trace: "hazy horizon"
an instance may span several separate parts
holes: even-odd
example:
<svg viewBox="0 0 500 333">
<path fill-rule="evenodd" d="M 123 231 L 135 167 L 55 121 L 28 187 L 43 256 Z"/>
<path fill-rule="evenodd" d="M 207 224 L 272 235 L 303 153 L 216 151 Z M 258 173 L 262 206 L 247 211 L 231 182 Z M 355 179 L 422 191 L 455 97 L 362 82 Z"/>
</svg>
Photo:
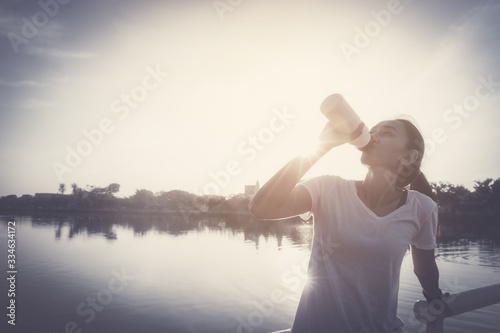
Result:
<svg viewBox="0 0 500 333">
<path fill-rule="evenodd" d="M 210 195 L 213 193 L 205 193 L 202 191 L 198 193 L 190 192 L 192 191 L 173 188 L 166 190 L 152 191 L 147 188 L 136 188 L 132 194 L 124 194 L 120 193 L 121 191 L 114 193 L 114 196 L 118 198 L 123 198 L 128 197 L 134 195 L 136 191 L 141 190 L 149 190 L 156 195 L 162 192 L 177 191 L 175 190 L 188 192 L 192 194 L 199 195 Z M 22 193 L 24 194 L 9 193 L 11 194 L 0 195 L 0 197 L 10 195 L 17 195 L 17 197 L 21 197 L 23 195 L 33 195 L 33 196 L 37 193 L 43 193 L 60 194 L 60 190 L 53 190 L 55 191 L 44 192 Z M 244 184 L 242 190 L 239 192 L 230 193 L 226 195 L 218 194 L 225 197 L 230 197 L 233 195 L 245 194 L 245 190 L 244 186 L 249 185 L 256 185 L 254 184 Z M 68 195 L 72 194 L 71 184 L 66 184 L 66 188 L 64 194 Z M 92 189 L 86 186 L 94 186 L 91 184 L 87 184 L 83 186 L 80 184 L 76 184 L 82 189 L 90 191 Z M 456 184 L 452 183 L 452 185 L 463 186 L 472 192 L 474 191 L 474 187 L 467 187 L 462 184 Z M 473 181 L 483 181 L 487 179 L 476 179 Z M 438 179 L 437 183 L 441 182 Z M 492 178 L 491 176 L 486 178 Z M 493 181 L 497 179 L 493 178 Z"/>
</svg>

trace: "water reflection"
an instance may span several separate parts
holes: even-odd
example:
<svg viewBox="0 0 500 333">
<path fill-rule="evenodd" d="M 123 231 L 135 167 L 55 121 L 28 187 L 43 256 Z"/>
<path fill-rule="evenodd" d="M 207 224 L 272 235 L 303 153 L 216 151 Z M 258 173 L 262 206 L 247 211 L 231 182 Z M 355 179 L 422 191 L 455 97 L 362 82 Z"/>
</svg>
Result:
<svg viewBox="0 0 500 333">
<path fill-rule="evenodd" d="M 199 231 L 208 230 L 212 232 L 221 231 L 228 232 L 234 236 L 243 233 L 245 242 L 252 242 L 258 250 L 261 240 L 275 239 L 277 248 L 281 250 L 284 236 L 296 245 L 310 245 L 312 238 L 312 224 L 297 218 L 281 221 L 259 221 L 247 214 L 202 215 L 198 214 L 174 213 L 175 214 L 151 215 L 140 214 L 134 215 L 127 214 L 107 215 L 34 215 L 30 220 L 33 228 L 41 228 L 54 227 L 54 238 L 59 241 L 63 238 L 72 239 L 78 235 L 85 235 L 93 237 L 103 237 L 110 241 L 117 240 L 116 227 L 122 227 L 126 229 L 131 229 L 136 237 L 142 237 L 153 231 L 158 233 L 179 236 L 195 230 Z M 23 223 L 23 218 L 17 218 L 18 223 Z"/>
<path fill-rule="evenodd" d="M 133 214 L 81 215 L 35 215 L 29 220 L 34 228 L 42 228 L 53 227 L 55 240 L 59 240 L 63 238 L 72 239 L 78 235 L 86 235 L 92 237 L 102 237 L 112 242 L 119 239 L 115 229 L 120 227 L 132 230 L 135 237 L 143 237 L 151 232 L 176 236 L 184 235 L 191 231 L 227 232 L 234 237 L 243 233 L 244 242 L 253 243 L 258 250 L 261 240 L 276 242 L 276 249 L 281 250 L 283 246 L 283 238 L 287 239 L 294 245 L 309 247 L 312 241 L 312 223 L 297 218 L 281 221 L 258 221 L 248 214 L 204 214 L 176 213 L 159 215 Z M 500 267 L 500 240 L 495 238 L 488 239 L 487 235 L 483 235 L 479 238 L 476 232 L 468 233 L 463 231 L 459 234 L 445 232 L 439 240 L 436 253 L 438 260 L 460 263 L 496 267 Z M 23 223 L 24 218 L 19 216 L 18 223 Z"/>
<path fill-rule="evenodd" d="M 19 225 L 18 229 L 20 268 L 19 282 L 23 289 L 19 296 L 19 304 L 23 304 L 20 332 L 31 331 L 60 332 L 68 320 L 74 320 L 89 332 L 167 332 L 186 333 L 237 332 L 240 317 L 246 319 L 258 309 L 255 305 L 267 301 L 272 291 L 281 290 L 287 297 L 287 302 L 274 308 L 273 316 L 268 316 L 254 332 L 270 332 L 288 327 L 293 319 L 300 290 L 294 290 L 283 276 L 302 264 L 308 258 L 312 236 L 312 225 L 299 219 L 269 222 L 257 221 L 247 214 L 217 215 L 183 214 L 157 215 L 110 214 L 106 215 L 37 215 L 29 217 L 13 216 Z M 443 286 L 449 290 L 464 290 L 497 283 L 500 270 L 500 242 L 493 239 L 462 238 L 441 240 L 436 251 L 444 282 L 458 280 L 456 284 Z M 74 310 L 89 297 L 95 297 L 107 284 L 116 269 L 137 277 L 93 322 L 88 325 Z M 411 333 L 421 328 L 408 321 L 415 298 L 421 297 L 421 289 L 411 269 L 412 265 L 404 262 L 402 274 L 399 310 Z M 479 321 L 480 316 L 485 316 L 490 329 L 497 326 L 497 309 L 494 315 L 486 310 L 472 314 Z M 450 322 L 450 332 L 480 332 L 460 321 Z M 5 244 L 6 231 L 0 234 L 0 243 Z M 8 217 L 0 217 L 0 221 L 7 221 Z M 46 303 L 49 298 L 52 302 L 49 308 Z M 0 227 L 5 229 L 6 223 L 2 223 Z"/>
<path fill-rule="evenodd" d="M 500 247 L 498 241 L 486 239 L 475 240 L 463 239 L 456 240 L 438 244 L 437 258 L 448 262 L 452 262 L 470 265 L 476 265 L 494 267 L 500 267 Z"/>
</svg>

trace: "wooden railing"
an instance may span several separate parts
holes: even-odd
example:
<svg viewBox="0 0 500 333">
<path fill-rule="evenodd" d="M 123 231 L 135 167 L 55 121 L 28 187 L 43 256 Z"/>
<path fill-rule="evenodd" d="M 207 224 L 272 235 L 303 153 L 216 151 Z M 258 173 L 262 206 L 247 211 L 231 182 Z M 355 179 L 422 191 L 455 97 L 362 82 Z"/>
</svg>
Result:
<svg viewBox="0 0 500 333">
<path fill-rule="evenodd" d="M 442 301 L 434 301 L 430 303 L 424 300 L 417 301 L 414 305 L 414 314 L 417 319 L 427 325 L 427 333 L 444 333 L 443 320 L 447 318 L 495 304 L 500 303 L 500 284 L 496 284 L 488 286 L 443 296 Z M 276 331 L 271 333 L 290 333 L 291 329 Z"/>
<path fill-rule="evenodd" d="M 443 321 L 447 318 L 495 304 L 500 302 L 500 284 L 496 284 L 488 286 L 461 292 L 442 297 L 443 301 L 434 301 L 429 304 L 424 300 L 417 301 L 414 306 L 414 314 L 417 319 L 427 325 L 427 333 L 443 333 Z"/>
</svg>

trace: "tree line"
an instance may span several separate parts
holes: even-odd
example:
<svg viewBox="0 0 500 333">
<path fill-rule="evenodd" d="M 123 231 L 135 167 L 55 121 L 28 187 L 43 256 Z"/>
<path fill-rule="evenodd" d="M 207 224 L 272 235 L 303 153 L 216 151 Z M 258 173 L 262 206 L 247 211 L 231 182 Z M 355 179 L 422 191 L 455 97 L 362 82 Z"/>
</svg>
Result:
<svg viewBox="0 0 500 333">
<path fill-rule="evenodd" d="M 146 189 L 138 189 L 133 195 L 123 198 L 119 198 L 114 195 L 121 189 L 119 184 L 113 183 L 106 187 L 87 186 L 83 189 L 73 182 L 70 194 L 66 194 L 66 184 L 59 184 L 59 193 L 38 193 L 33 196 L 25 195 L 19 197 L 12 195 L 0 197 L 0 209 L 33 210 L 103 210 L 126 211 L 132 210 L 141 211 L 197 211 L 202 212 L 219 211 L 248 211 L 249 196 L 242 194 L 226 197 L 214 195 L 199 195 L 179 190 L 163 191 L 156 193 Z M 475 181 L 472 191 L 461 185 L 457 185 L 447 182 L 431 182 L 432 189 L 436 195 L 441 214 L 445 216 L 489 216 L 500 217 L 500 179 L 488 178 L 481 181 Z"/>
<path fill-rule="evenodd" d="M 247 195 L 241 194 L 228 197 L 213 195 L 198 195 L 180 190 L 163 191 L 156 193 L 146 189 L 138 189 L 132 196 L 121 198 L 114 196 L 121 189 L 119 184 L 113 183 L 105 187 L 98 187 L 87 185 L 84 189 L 73 182 L 70 194 L 66 194 L 66 184 L 59 184 L 59 193 L 38 193 L 34 195 L 24 195 L 20 197 L 13 195 L 0 197 L 0 209 L 7 210 L 54 210 L 69 211 L 74 210 L 83 211 L 119 211 L 170 212 L 215 212 L 238 211 L 247 211 L 250 199 Z"/>
<path fill-rule="evenodd" d="M 437 201 L 440 207 L 441 212 L 452 215 L 465 215 L 469 214 L 476 215 L 500 216 L 500 178 L 493 180 L 491 177 L 481 181 L 476 180 L 472 191 L 461 185 L 455 185 L 448 182 L 431 183 L 433 190 L 437 197 Z"/>
</svg>

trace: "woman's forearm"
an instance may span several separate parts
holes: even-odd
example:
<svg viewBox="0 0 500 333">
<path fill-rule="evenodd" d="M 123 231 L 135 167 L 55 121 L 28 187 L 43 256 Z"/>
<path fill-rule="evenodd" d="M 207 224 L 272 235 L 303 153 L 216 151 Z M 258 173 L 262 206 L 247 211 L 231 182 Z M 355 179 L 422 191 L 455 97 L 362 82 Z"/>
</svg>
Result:
<svg viewBox="0 0 500 333">
<path fill-rule="evenodd" d="M 342 133 L 338 133 L 331 123 L 327 123 L 323 129 L 318 139 L 318 145 L 315 152 L 307 156 L 299 156 L 293 159 L 282 168 L 270 179 L 261 188 L 255 195 L 249 204 L 250 212 L 256 216 L 268 218 L 272 216 L 290 216 L 289 213 L 295 213 L 306 207 L 296 207 L 301 203 L 291 200 L 288 202 L 291 206 L 277 213 L 279 208 L 289 197 L 296 185 L 313 165 L 332 148 L 348 142 L 352 136 L 356 137 L 361 132 L 363 124 L 361 124 L 355 132 L 350 134 Z M 298 200 L 302 201 L 303 197 Z"/>
<path fill-rule="evenodd" d="M 435 262 L 425 270 L 416 274 L 423 289 L 428 296 L 432 298 L 437 298 L 440 296 L 439 281 L 439 273 L 438 268 Z"/>
<path fill-rule="evenodd" d="M 298 156 L 293 159 L 282 168 L 260 188 L 253 198 L 250 203 L 250 211 L 269 210 L 275 208 L 281 205 L 291 192 L 296 185 L 306 173 L 325 153 L 319 153 L 309 157 Z"/>
</svg>

